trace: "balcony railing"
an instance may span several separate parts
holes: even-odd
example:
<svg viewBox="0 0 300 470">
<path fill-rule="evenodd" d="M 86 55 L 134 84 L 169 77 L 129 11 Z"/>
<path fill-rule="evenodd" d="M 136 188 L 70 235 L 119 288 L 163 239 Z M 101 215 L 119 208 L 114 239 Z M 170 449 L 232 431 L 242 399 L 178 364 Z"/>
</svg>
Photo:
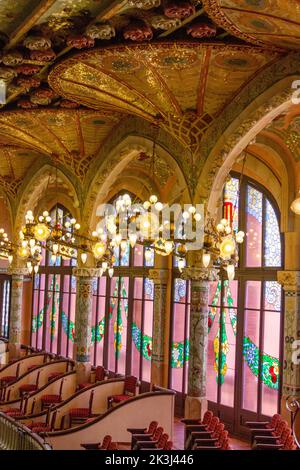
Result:
<svg viewBox="0 0 300 470">
<path fill-rule="evenodd" d="M 0 412 L 0 451 L 3 450 L 52 450 L 50 446 L 41 439 L 37 434 L 33 433 L 26 427 L 24 425 L 20 424 L 10 417 Z"/>
</svg>

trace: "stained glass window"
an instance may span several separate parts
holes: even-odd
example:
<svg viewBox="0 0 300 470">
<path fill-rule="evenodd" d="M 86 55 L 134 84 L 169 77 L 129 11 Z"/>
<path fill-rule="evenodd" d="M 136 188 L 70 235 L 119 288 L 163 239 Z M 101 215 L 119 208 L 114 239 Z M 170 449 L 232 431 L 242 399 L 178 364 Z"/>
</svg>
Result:
<svg viewBox="0 0 300 470">
<path fill-rule="evenodd" d="M 281 240 L 278 221 L 275 211 L 269 200 L 266 200 L 266 211 L 265 240 L 265 244 L 264 262 L 265 266 L 272 266 L 276 267 L 281 266 Z"/>
<path fill-rule="evenodd" d="M 276 413 L 278 409 L 280 386 L 280 345 L 282 341 L 282 289 L 276 280 L 277 274 L 275 268 L 282 266 L 282 255 L 278 213 L 275 202 L 264 189 L 244 176 L 243 178 L 232 177 L 225 185 L 224 199 L 239 208 L 239 224 L 233 226 L 246 233 L 244 246 L 240 250 L 239 266 L 236 271 L 236 280 L 230 283 L 221 271 L 221 280 L 210 284 L 208 328 L 207 384 L 207 397 L 222 414 L 224 406 L 232 410 L 232 427 L 239 433 L 245 420 L 256 420 Z"/>
<path fill-rule="evenodd" d="M 76 265 L 76 261 L 69 258 L 58 256 L 53 263 L 50 253 L 43 250 L 43 261 L 41 265 L 39 274 L 34 276 L 33 289 L 32 321 L 31 326 L 31 346 L 40 348 L 50 352 L 60 354 L 67 357 L 73 358 L 73 350 L 75 330 L 76 281 L 76 278 L 72 274 L 72 268 Z M 60 225 L 71 219 L 71 216 L 63 206 L 56 206 L 50 213 L 53 221 L 57 217 Z"/>
<path fill-rule="evenodd" d="M 9 322 L 10 302 L 10 296 L 11 286 L 10 279 L 5 276 L 1 275 L 0 278 L 0 337 L 8 338 L 9 332 Z"/>
<path fill-rule="evenodd" d="M 224 189 L 224 200 L 227 200 L 231 202 L 233 206 L 233 229 L 237 231 L 239 224 L 239 180 L 238 178 L 230 177 L 226 183 Z"/>
<path fill-rule="evenodd" d="M 173 285 L 173 302 L 172 325 L 171 358 L 171 370 L 170 387 L 184 394 L 187 392 L 188 361 L 189 355 L 189 325 L 190 303 L 190 289 L 188 281 L 175 277 Z"/>
</svg>

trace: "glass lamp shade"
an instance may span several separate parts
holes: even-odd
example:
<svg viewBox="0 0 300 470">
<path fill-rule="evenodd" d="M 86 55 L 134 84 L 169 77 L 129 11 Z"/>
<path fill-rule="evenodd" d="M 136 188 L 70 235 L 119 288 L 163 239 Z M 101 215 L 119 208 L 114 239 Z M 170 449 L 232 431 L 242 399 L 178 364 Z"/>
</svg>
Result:
<svg viewBox="0 0 300 470">
<path fill-rule="evenodd" d="M 41 242 L 42 242 L 46 241 L 49 237 L 50 235 L 50 231 L 46 224 L 40 223 L 36 225 L 36 226 L 34 229 L 34 235 L 35 239 Z"/>
<path fill-rule="evenodd" d="M 233 255 L 234 254 L 236 247 L 235 241 L 230 237 L 231 238 L 226 238 L 221 242 L 220 249 L 220 254 L 221 258 L 226 259 L 230 258 L 232 254 Z"/>
<path fill-rule="evenodd" d="M 29 248 L 27 247 L 22 246 L 20 247 L 19 248 L 17 253 L 19 257 L 23 258 L 27 258 L 29 256 L 30 252 Z"/>
<path fill-rule="evenodd" d="M 106 249 L 106 245 L 102 242 L 97 242 L 93 247 L 93 253 L 96 259 L 98 259 L 102 258 L 105 253 Z"/>
<path fill-rule="evenodd" d="M 300 215 L 300 197 L 297 198 L 292 202 L 291 207 L 290 207 L 293 212 L 298 215 Z"/>
<path fill-rule="evenodd" d="M 138 219 L 140 232 L 142 236 L 143 237 L 147 239 L 156 237 L 157 236 L 159 229 L 159 219 L 154 213 L 148 212 L 145 213 L 140 215 Z"/>
</svg>

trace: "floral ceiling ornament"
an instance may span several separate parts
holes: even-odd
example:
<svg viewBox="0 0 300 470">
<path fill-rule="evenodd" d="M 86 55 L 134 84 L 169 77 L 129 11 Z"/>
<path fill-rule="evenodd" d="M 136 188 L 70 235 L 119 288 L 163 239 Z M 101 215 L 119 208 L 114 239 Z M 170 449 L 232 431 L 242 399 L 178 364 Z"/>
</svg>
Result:
<svg viewBox="0 0 300 470">
<path fill-rule="evenodd" d="M 37 36 L 29 36 L 23 41 L 23 45 L 30 50 L 34 51 L 38 51 L 47 50 L 51 48 L 52 44 L 50 39 L 45 37 Z"/>
<path fill-rule="evenodd" d="M 97 24 L 92 24 L 87 27 L 86 30 L 86 35 L 90 38 L 94 40 L 97 39 L 104 40 L 108 40 L 114 37 L 115 37 L 116 33 L 115 28 L 111 25 L 107 23 L 106 24 L 100 23 L 95 23 Z"/>
<path fill-rule="evenodd" d="M 11 66 L 15 66 L 20 65 L 23 61 L 23 54 L 20 52 L 15 50 L 11 50 L 11 51 L 6 52 L 3 54 L 2 61 L 4 65 Z"/>
<path fill-rule="evenodd" d="M 81 106 L 77 103 L 70 100 L 63 100 L 60 102 L 60 106 L 63 108 L 70 109 L 76 109 L 80 107 Z"/>
<path fill-rule="evenodd" d="M 178 18 L 168 18 L 163 15 L 154 15 L 150 20 L 152 26 L 156 29 L 161 29 L 166 31 L 172 28 L 174 28 L 180 26 L 181 22 L 182 21 Z"/>
<path fill-rule="evenodd" d="M 196 23 L 194 24 L 193 24 L 187 28 L 187 34 L 191 35 L 194 38 L 207 38 L 216 36 L 217 31 L 215 26 L 203 23 Z"/>
<path fill-rule="evenodd" d="M 85 35 L 75 35 L 77 36 L 72 36 L 67 39 L 67 44 L 69 47 L 73 47 L 77 49 L 92 48 L 95 44 L 95 42 L 93 38 Z"/>
<path fill-rule="evenodd" d="M 153 8 L 159 7 L 161 3 L 161 0 L 128 0 L 128 6 L 146 10 Z"/>
<path fill-rule="evenodd" d="M 0 79 L 5 81 L 9 81 L 16 77 L 17 75 L 17 71 L 16 73 L 15 69 L 8 67 L 0 67 Z"/>
<path fill-rule="evenodd" d="M 187 18 L 192 15 L 195 14 L 196 10 L 195 11 L 195 6 L 189 2 L 179 1 L 181 0 L 177 0 L 175 1 L 169 1 L 164 8 L 164 13 L 167 17 L 172 18 L 177 18 L 182 19 Z"/>
<path fill-rule="evenodd" d="M 123 35 L 125 39 L 130 39 L 130 40 L 138 42 L 143 41 L 148 41 L 152 39 L 153 37 L 153 33 L 151 27 L 142 21 L 136 20 L 137 21 L 133 21 L 126 26 L 123 31 Z"/>
<path fill-rule="evenodd" d="M 30 53 L 30 59 L 35 61 L 42 62 L 49 62 L 55 58 L 56 56 L 55 52 L 51 49 L 46 49 L 48 50 L 32 50 Z"/>
<path fill-rule="evenodd" d="M 27 90 L 29 90 L 31 88 L 36 88 L 40 86 L 41 82 L 41 80 L 35 77 L 21 77 L 17 79 L 17 84 L 23 88 L 24 88 Z"/>
<path fill-rule="evenodd" d="M 15 69 L 17 73 L 20 73 L 26 76 L 30 76 L 35 74 L 39 72 L 40 70 L 40 66 L 34 65 L 20 65 L 19 67 L 18 65 Z"/>
<path fill-rule="evenodd" d="M 38 105 L 32 102 L 28 99 L 22 99 L 17 102 L 17 106 L 23 109 L 33 109 L 38 107 Z"/>
<path fill-rule="evenodd" d="M 51 101 L 55 96 L 54 90 L 41 88 L 36 90 L 31 94 L 30 99 L 31 102 L 38 105 L 47 105 L 51 103 Z"/>
</svg>

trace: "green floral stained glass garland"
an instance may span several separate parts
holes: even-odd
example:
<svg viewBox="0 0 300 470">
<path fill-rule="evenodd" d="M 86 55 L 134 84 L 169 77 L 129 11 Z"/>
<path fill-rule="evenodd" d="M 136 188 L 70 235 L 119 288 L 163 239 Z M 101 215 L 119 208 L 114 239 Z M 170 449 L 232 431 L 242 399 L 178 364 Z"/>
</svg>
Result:
<svg viewBox="0 0 300 470">
<path fill-rule="evenodd" d="M 272 389 L 278 390 L 278 377 L 280 364 L 278 359 L 267 354 L 262 354 L 261 359 L 261 378 L 264 384 Z M 223 317 L 221 345 L 221 357 L 219 357 L 219 329 L 214 341 L 215 360 L 214 367 L 218 372 L 219 364 L 219 360 L 221 360 L 221 375 L 220 380 L 222 385 L 227 369 L 226 357 L 228 353 L 228 343 L 225 325 L 224 314 Z M 248 337 L 244 337 L 243 344 L 243 355 L 246 362 L 252 373 L 257 377 L 259 373 L 259 348 Z M 142 352 L 143 357 L 147 360 L 151 360 L 152 350 L 152 337 L 146 335 L 142 335 L 141 331 L 134 322 L 132 325 L 132 337 L 135 347 Z M 173 342 L 171 352 L 171 368 L 182 368 L 185 361 L 189 361 L 189 340 L 185 342 Z M 114 324 L 114 339 L 116 354 L 119 354 L 122 347 L 122 326 L 121 303 L 120 301 L 118 308 L 117 318 Z M 208 327 L 209 332 L 216 318 L 218 300 L 221 292 L 221 282 L 218 282 L 211 309 L 209 310 Z M 234 333 L 236 336 L 236 310 L 229 307 L 233 307 L 233 300 L 228 283 L 224 285 L 227 292 L 227 304 L 231 325 Z M 66 314 L 62 311 L 62 325 L 65 333 L 71 341 L 74 341 L 74 334 L 75 326 L 73 321 L 69 322 Z M 104 336 L 105 318 L 103 317 L 96 327 L 92 327 L 92 342 L 101 342 Z M 32 318 L 32 331 L 35 332 L 43 326 L 44 309 L 41 309 L 39 313 Z M 111 300 L 109 315 L 109 320 L 112 316 L 113 310 L 117 301 L 118 283 L 115 288 L 114 296 Z M 128 306 L 127 299 L 123 299 L 125 306 L 125 315 L 128 316 Z M 127 296 L 125 287 L 121 279 L 122 284 L 121 288 L 123 297 Z M 48 296 L 46 309 L 48 309 L 51 299 L 51 294 Z M 52 328 L 54 331 L 55 325 L 51 324 Z"/>
</svg>

